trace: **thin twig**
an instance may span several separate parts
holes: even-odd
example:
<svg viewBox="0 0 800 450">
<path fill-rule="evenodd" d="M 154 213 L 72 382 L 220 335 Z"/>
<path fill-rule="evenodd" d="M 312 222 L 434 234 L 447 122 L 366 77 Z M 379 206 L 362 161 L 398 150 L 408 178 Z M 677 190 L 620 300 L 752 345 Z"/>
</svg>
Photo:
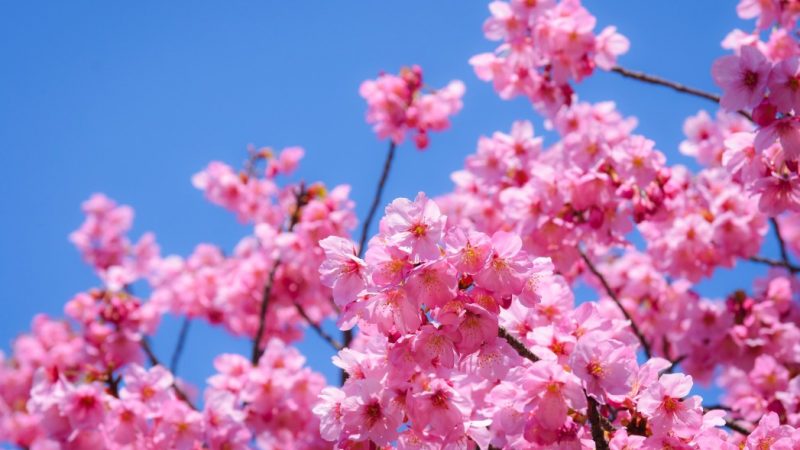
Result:
<svg viewBox="0 0 800 450">
<path fill-rule="evenodd" d="M 105 380 L 109 390 L 109 393 L 114 397 L 119 398 L 119 385 L 121 381 L 121 377 L 117 376 L 115 378 L 113 371 L 109 370 L 110 371 L 106 374 L 106 378 Z"/>
<path fill-rule="evenodd" d="M 186 316 L 183 320 L 179 333 L 178 339 L 170 360 L 170 370 L 173 374 L 177 374 L 178 363 L 183 352 L 188 333 L 191 323 L 190 317 Z"/>
<path fill-rule="evenodd" d="M 713 410 L 723 410 L 729 412 L 733 410 L 729 407 L 724 405 L 718 404 L 712 404 L 714 405 L 703 406 L 704 413 Z"/>
<path fill-rule="evenodd" d="M 629 322 L 632 330 L 639 340 L 647 358 L 650 359 L 652 355 L 650 346 L 643 334 L 636 324 L 632 317 L 624 307 L 604 276 L 600 273 L 582 249 L 578 248 L 578 252 L 589 269 L 600 281 L 604 288 L 607 294 L 618 307 Z"/>
<path fill-rule="evenodd" d="M 685 360 L 687 359 L 688 355 L 682 355 L 677 358 L 671 362 L 670 366 L 665 369 L 666 374 L 667 373 L 673 373 L 677 366 Z"/>
<path fill-rule="evenodd" d="M 334 338 L 324 331 L 321 326 L 317 323 L 310 319 L 303 307 L 299 304 L 295 302 L 295 306 L 298 312 L 305 320 L 311 328 L 315 330 L 317 334 L 337 351 L 341 350 L 342 348 L 341 344 Z"/>
<path fill-rule="evenodd" d="M 259 322 L 256 334 L 252 342 L 251 361 L 252 365 L 257 365 L 259 360 L 263 353 L 260 345 L 265 331 L 267 311 L 272 291 L 278 268 L 282 262 L 280 257 L 274 263 L 269 273 L 267 281 L 265 285 L 259 312 Z M 302 208 L 308 200 L 305 185 L 301 183 L 296 196 L 295 208 L 291 216 L 287 231 L 291 232 L 300 220 L 300 212 Z"/>
<path fill-rule="evenodd" d="M 511 347 L 522 357 L 534 362 L 541 360 L 527 348 L 524 343 L 518 340 L 513 336 L 503 327 L 498 327 L 498 336 L 506 340 Z"/>
<path fill-rule="evenodd" d="M 147 356 L 151 366 L 162 365 L 150 346 L 149 342 L 146 338 L 142 338 L 140 342 L 140 346 L 144 351 Z M 185 392 L 177 385 L 176 381 L 173 380 L 172 387 L 176 395 L 179 399 L 183 401 L 194 410 L 198 410 Z"/>
<path fill-rule="evenodd" d="M 358 252 L 358 256 L 362 257 L 365 251 L 365 246 L 369 230 L 375 214 L 380 203 L 384 188 L 388 178 L 396 148 L 394 141 L 390 141 L 389 147 L 381 176 L 374 194 L 373 200 L 366 218 L 362 225 L 361 234 L 359 241 Z"/>
<path fill-rule="evenodd" d="M 611 71 L 628 78 L 634 79 L 648 83 L 667 87 L 679 92 L 684 93 L 706 99 L 718 103 L 720 102 L 720 96 L 715 94 L 691 87 L 669 80 L 642 72 L 630 70 L 619 66 L 614 66 Z M 741 110 L 738 113 L 752 121 L 752 116 L 745 111 Z"/>
<path fill-rule="evenodd" d="M 596 450 L 608 450 L 609 448 L 608 442 L 606 441 L 599 414 L 597 401 L 586 393 L 586 397 L 588 404 L 588 417 L 590 425 L 592 439 L 594 440 Z"/>
<path fill-rule="evenodd" d="M 787 268 L 792 267 L 789 257 L 786 244 L 783 238 L 781 231 L 780 225 L 775 217 L 771 217 L 770 221 L 774 229 L 775 233 L 779 246 L 782 261 L 783 261 Z"/>
<path fill-rule="evenodd" d="M 768 265 L 774 267 L 779 267 L 784 268 L 788 270 L 792 273 L 796 273 L 800 272 L 800 267 L 778 260 L 768 258 L 759 256 L 753 256 L 749 258 L 748 257 L 749 261 Z"/>
<path fill-rule="evenodd" d="M 637 71 L 630 70 L 619 66 L 615 66 L 610 70 L 624 76 L 630 78 L 649 83 L 664 86 L 680 92 L 704 98 L 714 102 L 719 103 L 720 99 L 718 95 L 694 88 L 656 76 Z"/>
<path fill-rule="evenodd" d="M 752 432 L 738 424 L 732 419 L 727 419 L 726 417 L 724 426 L 730 429 L 746 436 Z M 706 413 L 712 410 L 723 410 L 729 412 L 733 411 L 731 408 L 723 405 L 710 405 L 703 407 L 703 412 Z"/>
<path fill-rule="evenodd" d="M 279 257 L 274 263 L 269 273 L 265 286 L 259 311 L 259 322 L 256 334 L 253 340 L 251 352 L 251 363 L 256 366 L 262 354 L 262 350 L 260 347 L 260 343 L 263 337 L 265 331 L 267 311 L 272 289 L 278 268 L 281 262 Z"/>
<path fill-rule="evenodd" d="M 734 421 L 729 419 L 725 419 L 725 427 L 726 427 L 734 431 L 744 435 L 746 436 L 750 434 L 752 432 L 739 425 L 735 422 Z"/>
</svg>

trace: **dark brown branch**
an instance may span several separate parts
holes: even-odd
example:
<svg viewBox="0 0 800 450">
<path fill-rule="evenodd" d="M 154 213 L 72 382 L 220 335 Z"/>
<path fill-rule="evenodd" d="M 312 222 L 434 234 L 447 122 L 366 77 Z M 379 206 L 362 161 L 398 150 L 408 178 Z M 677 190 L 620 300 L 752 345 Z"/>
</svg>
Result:
<svg viewBox="0 0 800 450">
<path fill-rule="evenodd" d="M 776 238 L 778 242 L 782 261 L 783 261 L 787 268 L 792 267 L 789 257 L 786 244 L 782 235 L 780 225 L 775 217 L 771 217 L 770 220 L 775 232 Z"/>
<path fill-rule="evenodd" d="M 719 404 L 714 404 L 712 405 L 704 406 L 703 408 L 704 412 L 707 412 L 713 410 L 723 410 L 729 412 L 733 410 L 730 407 Z"/>
<path fill-rule="evenodd" d="M 113 371 L 109 370 L 106 376 L 105 380 L 108 387 L 109 393 L 114 397 L 119 398 L 119 385 L 121 381 L 121 377 L 117 376 L 115 378 Z"/>
<path fill-rule="evenodd" d="M 299 304 L 295 302 L 295 306 L 299 314 L 301 315 L 311 328 L 315 330 L 317 334 L 337 351 L 341 350 L 342 348 L 341 344 L 335 339 L 322 329 L 322 327 L 317 323 L 310 319 L 303 307 Z"/>
<path fill-rule="evenodd" d="M 600 414 L 599 414 L 597 401 L 592 397 L 587 394 L 586 397 L 588 404 L 588 417 L 590 425 L 592 439 L 594 440 L 596 450 L 608 450 L 609 448 L 608 442 L 606 441 L 605 436 L 601 422 Z"/>
<path fill-rule="evenodd" d="M 506 340 L 511 347 L 522 357 L 534 362 L 541 360 L 527 348 L 524 343 L 518 340 L 513 336 L 503 327 L 498 327 L 498 336 Z"/>
<path fill-rule="evenodd" d="M 615 66 L 610 70 L 623 76 L 645 82 L 668 87 L 676 91 L 700 97 L 718 103 L 720 102 L 720 98 L 718 95 L 687 86 L 685 85 L 641 72 L 630 70 L 619 66 Z"/>
<path fill-rule="evenodd" d="M 737 432 L 746 436 L 752 432 L 745 428 L 735 422 L 734 420 L 725 418 L 725 427 Z M 720 405 L 712 405 L 703 407 L 703 412 L 706 413 L 712 410 L 723 410 L 729 412 L 731 411 L 731 408 L 726 406 Z"/>
<path fill-rule="evenodd" d="M 267 281 L 265 285 L 259 312 L 259 323 L 257 331 L 252 343 L 251 362 L 253 365 L 257 365 L 259 360 L 263 353 L 261 346 L 261 341 L 265 332 L 267 311 L 277 271 L 281 263 L 281 259 L 279 257 L 274 263 L 269 273 Z M 291 232 L 300 220 L 300 213 L 302 208 L 308 201 L 305 185 L 301 183 L 296 196 L 295 208 L 291 216 L 287 231 Z"/>
<path fill-rule="evenodd" d="M 629 322 L 632 330 L 639 340 L 648 360 L 653 356 L 648 342 L 632 317 L 624 307 L 604 276 L 599 272 L 585 253 L 579 247 L 578 251 L 581 257 L 589 269 L 600 281 L 607 294 L 617 306 Z"/>
<path fill-rule="evenodd" d="M 670 362 L 672 363 L 665 370 L 666 373 L 673 373 L 677 366 L 685 360 L 687 359 L 688 355 L 683 355 Z"/>
<path fill-rule="evenodd" d="M 396 148 L 394 141 L 390 141 L 389 147 L 381 176 L 377 185 L 371 205 L 366 218 L 362 225 L 361 234 L 358 247 L 358 256 L 361 257 L 365 254 L 365 246 L 372 221 L 380 203 L 384 188 L 390 171 Z"/>
<path fill-rule="evenodd" d="M 177 374 L 177 369 L 178 363 L 183 352 L 191 323 L 189 316 L 184 317 L 179 333 L 178 339 L 170 360 L 170 370 L 173 374 Z"/>
<path fill-rule="evenodd" d="M 750 434 L 751 432 L 745 428 L 739 425 L 735 422 L 734 421 L 729 419 L 725 419 L 725 427 L 726 427 L 734 431 L 744 435 L 746 436 Z"/>
<path fill-rule="evenodd" d="M 262 350 L 260 344 L 265 331 L 267 311 L 272 289 L 281 260 L 277 259 L 274 263 L 269 273 L 265 286 L 259 311 L 259 322 L 256 334 L 253 340 L 251 352 L 251 363 L 256 366 L 262 354 Z"/>
<path fill-rule="evenodd" d="M 150 345 L 147 339 L 143 337 L 140 342 L 140 346 L 144 351 L 151 365 L 151 366 L 162 365 L 150 346 Z M 173 379 L 172 388 L 178 398 L 183 401 L 194 410 L 198 410 L 188 396 L 177 384 Z"/>
<path fill-rule="evenodd" d="M 781 261 L 759 256 L 753 256 L 749 258 L 748 257 L 749 261 L 768 265 L 772 267 L 777 267 L 784 268 L 788 270 L 792 273 L 796 273 L 800 272 L 800 267 L 790 264 L 785 263 L 787 262 Z"/>
<path fill-rule="evenodd" d="M 669 80 L 642 72 L 630 70 L 619 66 L 615 66 L 610 70 L 625 77 L 656 85 L 664 86 L 679 92 L 699 97 L 718 103 L 720 102 L 720 96 L 715 94 L 691 87 Z M 740 110 L 738 113 L 743 116 L 752 121 L 752 117 L 748 112 Z"/>
</svg>

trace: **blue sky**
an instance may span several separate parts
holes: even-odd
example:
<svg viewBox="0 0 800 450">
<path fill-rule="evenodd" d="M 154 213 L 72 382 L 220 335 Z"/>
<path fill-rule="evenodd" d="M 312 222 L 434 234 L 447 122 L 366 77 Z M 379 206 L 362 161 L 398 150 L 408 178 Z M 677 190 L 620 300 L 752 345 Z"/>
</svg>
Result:
<svg viewBox="0 0 800 450">
<path fill-rule="evenodd" d="M 136 209 L 135 236 L 154 230 L 164 253 L 188 254 L 198 242 L 213 242 L 229 249 L 248 232 L 232 215 L 210 204 L 190 185 L 190 177 L 214 159 L 240 165 L 247 145 L 304 146 L 307 153 L 297 177 L 333 184 L 350 183 L 359 216 L 365 215 L 386 149 L 364 122 L 365 105 L 357 93 L 359 83 L 383 70 L 396 72 L 402 65 L 421 64 L 429 85 L 440 86 L 457 77 L 466 83 L 465 108 L 454 120 L 451 132 L 433 134 L 428 152 L 417 152 L 410 144 L 400 147 L 385 199 L 425 192 L 434 195 L 451 190 L 450 172 L 459 169 L 480 135 L 508 129 L 514 120 L 529 119 L 542 131 L 541 121 L 525 100 L 500 101 L 489 85 L 477 80 L 467 62 L 471 55 L 495 48 L 482 34 L 481 25 L 488 13 L 485 2 L 456 0 L 387 2 L 367 1 L 187 1 L 95 2 L 79 0 L 0 3 L 0 287 L 4 313 L 0 317 L 0 348 L 6 349 L 37 311 L 59 316 L 65 301 L 98 282 L 66 238 L 81 222 L 80 203 L 94 192 L 102 192 Z M 713 60 L 724 53 L 718 44 L 732 27 L 751 28 L 735 16 L 735 1 L 676 0 L 669 2 L 586 0 L 585 4 L 598 18 L 599 27 L 613 24 L 632 41 L 631 51 L 619 61 L 625 67 L 649 72 L 715 92 L 709 69 Z M 676 151 L 684 118 L 714 104 L 607 73 L 600 73 L 576 88 L 582 100 L 615 100 L 622 113 L 639 117 L 639 131 L 654 140 L 670 161 L 695 166 Z M 193 327 L 180 372 L 199 385 L 211 373 L 212 356 L 222 352 L 247 352 L 247 343 L 205 326 Z M 699 287 L 704 294 L 715 297 L 746 286 L 761 269 L 745 265 Z M 313 338 L 300 344 L 314 367 L 336 380 L 325 345 Z M 166 321 L 155 349 L 166 360 L 176 336 L 175 320 Z M 770 239 L 763 253 L 775 255 L 775 247 Z"/>
</svg>

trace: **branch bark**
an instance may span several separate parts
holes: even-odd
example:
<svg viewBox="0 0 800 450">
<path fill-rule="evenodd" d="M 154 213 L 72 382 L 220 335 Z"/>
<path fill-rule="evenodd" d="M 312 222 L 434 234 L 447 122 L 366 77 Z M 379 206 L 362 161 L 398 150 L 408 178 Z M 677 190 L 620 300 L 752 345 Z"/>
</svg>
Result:
<svg viewBox="0 0 800 450">
<path fill-rule="evenodd" d="M 513 336 L 503 327 L 498 327 L 498 336 L 506 340 L 511 347 L 522 357 L 534 362 L 541 360 L 527 348 L 524 343 L 518 340 Z"/>
<path fill-rule="evenodd" d="M 342 345 L 335 339 L 322 329 L 322 327 L 317 323 L 310 319 L 305 310 L 300 304 L 296 303 L 295 302 L 295 306 L 298 312 L 304 319 L 313 330 L 335 350 L 338 351 L 342 349 Z"/>
<path fill-rule="evenodd" d="M 257 331 L 252 343 L 251 362 L 253 365 L 257 365 L 259 360 L 263 353 L 263 351 L 260 346 L 265 330 L 267 312 L 272 290 L 277 272 L 278 268 L 282 262 L 279 257 L 274 263 L 271 269 L 266 282 L 259 312 L 259 323 Z M 296 196 L 295 208 L 291 216 L 287 231 L 291 232 L 300 220 L 300 212 L 302 208 L 308 201 L 307 194 L 304 184 L 301 184 Z"/>
<path fill-rule="evenodd" d="M 667 87 L 676 91 L 712 101 L 716 103 L 720 103 L 720 97 L 719 95 L 688 86 L 653 75 L 638 71 L 630 70 L 619 66 L 615 66 L 610 70 L 625 77 L 656 85 Z M 751 115 L 747 111 L 739 110 L 738 113 L 751 121 L 753 120 Z"/>
<path fill-rule="evenodd" d="M 597 401 L 592 397 L 587 394 L 586 397 L 588 405 L 588 418 L 590 423 L 591 435 L 594 442 L 596 450 L 609 450 L 608 442 L 606 441 L 604 432 L 601 424 Z"/>
<path fill-rule="evenodd" d="M 151 366 L 162 365 L 150 346 L 150 344 L 144 336 L 140 342 L 141 347 L 147 356 Z M 173 379 L 172 388 L 178 398 L 183 401 L 194 410 L 199 410 L 193 403 L 188 396 L 177 384 Z"/>
<path fill-rule="evenodd" d="M 188 316 L 184 318 L 180 329 L 177 343 L 170 360 L 170 370 L 173 374 L 177 374 L 177 369 L 178 363 L 183 352 L 188 333 L 191 323 L 191 321 Z"/>
</svg>

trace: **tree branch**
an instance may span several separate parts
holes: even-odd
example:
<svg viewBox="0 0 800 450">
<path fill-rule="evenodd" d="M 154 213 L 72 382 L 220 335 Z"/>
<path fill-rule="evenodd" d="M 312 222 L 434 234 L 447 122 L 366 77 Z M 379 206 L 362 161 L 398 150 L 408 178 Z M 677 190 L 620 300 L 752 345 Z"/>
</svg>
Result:
<svg viewBox="0 0 800 450">
<path fill-rule="evenodd" d="M 597 401 L 586 393 L 586 397 L 588 404 L 588 417 L 590 425 L 592 439 L 594 440 L 596 450 L 609 450 L 609 445 L 605 438 L 604 432 L 601 424 Z"/>
<path fill-rule="evenodd" d="M 786 267 L 788 268 L 792 267 L 786 245 L 782 235 L 779 223 L 775 217 L 771 217 L 770 221 L 774 229 L 779 246 L 780 250 L 781 258 Z"/>
<path fill-rule="evenodd" d="M 184 348 L 191 322 L 190 318 L 187 315 L 183 320 L 179 333 L 178 339 L 170 360 L 170 370 L 173 374 L 177 374 L 177 367 Z"/>
<path fill-rule="evenodd" d="M 650 346 L 645 337 L 634 321 L 632 317 L 624 307 L 604 276 L 600 273 L 582 249 L 578 248 L 578 251 L 581 257 L 591 272 L 599 279 L 607 294 L 617 306 L 629 322 L 632 330 L 639 340 L 648 360 L 652 357 Z"/>
<path fill-rule="evenodd" d="M 296 303 L 295 302 L 295 306 L 299 314 L 301 315 L 311 328 L 315 330 L 317 334 L 337 351 L 342 350 L 342 345 L 335 339 L 322 329 L 322 327 L 317 323 L 311 320 L 304 309 L 300 304 Z"/>
<path fill-rule="evenodd" d="M 263 351 L 260 346 L 265 330 L 268 305 L 278 268 L 281 263 L 281 258 L 277 258 L 271 269 L 266 282 L 259 312 L 259 323 L 257 331 L 252 343 L 251 362 L 253 365 L 257 365 L 259 360 L 263 353 Z M 291 232 L 300 220 L 300 213 L 301 209 L 308 201 L 305 185 L 301 183 L 296 196 L 295 208 L 292 213 L 288 227 L 286 232 Z"/>
<path fill-rule="evenodd" d="M 739 425 L 734 421 L 729 419 L 725 419 L 725 427 L 726 427 L 734 431 L 744 435 L 747 436 L 751 433 L 750 431 Z"/>
<path fill-rule="evenodd" d="M 527 348 L 524 343 L 518 340 L 509 333 L 506 329 L 502 327 L 498 327 L 498 336 L 506 340 L 511 347 L 522 357 L 534 362 L 541 360 Z"/>
<path fill-rule="evenodd" d="M 656 85 L 664 86 L 679 92 L 702 98 L 718 103 L 720 102 L 720 96 L 715 94 L 691 87 L 669 80 L 642 72 L 630 70 L 619 66 L 615 66 L 610 70 L 625 77 Z M 739 110 L 738 113 L 751 121 L 753 120 L 751 115 L 747 111 Z"/>
<path fill-rule="evenodd" d="M 140 344 L 141 347 L 144 351 L 147 356 L 151 366 L 162 365 L 150 346 L 150 345 L 146 337 L 142 337 Z M 179 399 L 183 401 L 194 410 L 198 410 L 198 409 L 189 398 L 187 394 L 179 387 L 173 378 L 172 388 Z"/>
<path fill-rule="evenodd" d="M 800 267 L 778 260 L 768 258 L 759 256 L 753 256 L 748 259 L 749 261 L 768 265 L 772 267 L 779 267 L 784 268 L 788 270 L 792 273 L 796 273 L 800 272 Z"/>
<path fill-rule="evenodd" d="M 362 225 L 361 234 L 358 247 L 358 257 L 362 257 L 365 251 L 365 245 L 367 240 L 369 229 L 374 218 L 374 216 L 380 203 L 383 192 L 390 171 L 396 148 L 394 141 L 390 141 L 389 147 L 381 176 L 378 183 L 369 211 L 365 220 Z"/>
</svg>

